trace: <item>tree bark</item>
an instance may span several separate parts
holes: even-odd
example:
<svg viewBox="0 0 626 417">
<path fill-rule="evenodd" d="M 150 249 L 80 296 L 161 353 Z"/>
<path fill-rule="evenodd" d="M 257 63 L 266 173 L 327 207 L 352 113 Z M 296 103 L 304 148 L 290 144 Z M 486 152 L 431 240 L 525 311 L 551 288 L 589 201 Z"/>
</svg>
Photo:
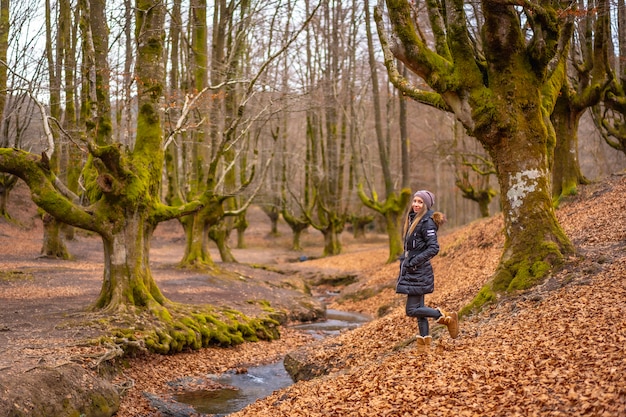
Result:
<svg viewBox="0 0 626 417">
<path fill-rule="evenodd" d="M 63 223 L 59 222 L 52 216 L 46 213 L 42 213 L 43 231 L 43 242 L 41 251 L 41 255 L 48 258 L 53 258 L 67 260 L 72 258 L 63 240 L 61 231 Z"/>
<path fill-rule="evenodd" d="M 0 0 L 0 60 L 5 63 L 9 61 L 7 60 L 8 48 L 8 39 L 10 27 L 10 18 L 9 14 L 10 10 L 10 0 Z M 3 120 L 5 116 L 4 112 L 7 99 L 7 69 L 6 65 L 0 65 L 0 126 L 4 123 Z"/>
<path fill-rule="evenodd" d="M 580 120 L 586 110 L 598 104 L 607 91 L 613 76 L 608 69 L 608 58 L 610 47 L 610 6 L 608 0 L 598 0 L 594 5 L 594 10 L 585 10 L 577 26 L 579 35 L 574 37 L 572 49 L 581 52 L 573 56 L 568 72 L 577 74 L 575 83 L 570 82 L 570 77 L 564 75 L 562 85 L 551 115 L 551 119 L 556 135 L 556 145 L 554 151 L 554 163 L 552 169 L 552 196 L 558 202 L 561 198 L 577 194 L 578 185 L 588 183 L 580 168 L 578 146 L 579 142 L 578 131 Z"/>
<path fill-rule="evenodd" d="M 52 23 L 53 13 L 49 0 L 46 0 L 46 54 L 50 87 L 49 107 L 51 117 L 57 120 L 61 120 L 61 85 L 62 71 L 67 44 L 67 26 L 71 23 L 66 20 L 69 2 L 60 2 L 58 6 L 58 33 L 52 34 Z M 43 225 L 43 235 L 41 252 L 43 256 L 61 259 L 70 259 L 70 254 L 63 240 L 61 223 L 48 213 L 40 212 Z M 65 161 L 63 157 L 63 147 L 57 138 L 54 142 L 54 148 L 50 150 L 50 167 L 56 174 L 66 170 L 60 164 Z M 44 124 L 49 122 L 45 119 Z"/>
<path fill-rule="evenodd" d="M 208 249 L 208 226 L 199 215 L 197 213 L 185 217 L 180 220 L 185 234 L 185 251 L 179 265 L 186 268 L 198 268 L 202 269 L 206 268 L 210 269 L 216 267 Z"/>
<path fill-rule="evenodd" d="M 564 197 L 576 195 L 578 191 L 578 186 L 589 182 L 583 174 L 580 168 L 578 146 L 578 131 L 580 120 L 586 108 L 582 109 L 573 109 L 567 98 L 559 97 L 551 116 L 552 121 L 557 139 L 554 151 L 554 164 L 552 168 L 552 194 L 553 198 L 558 200 Z"/>
<path fill-rule="evenodd" d="M 111 233 L 102 234 L 104 253 L 104 278 L 100 294 L 93 307 L 111 312 L 124 311 L 134 306 L 144 307 L 155 312 L 162 311 L 162 307 L 166 301 L 152 277 L 149 258 L 150 241 L 154 227 L 139 211 L 130 211 L 124 216 L 125 227 L 116 229 Z"/>
<path fill-rule="evenodd" d="M 18 177 L 8 174 L 1 173 L 0 176 L 0 218 L 10 219 L 11 217 L 7 210 L 7 204 L 9 200 L 9 196 L 11 191 L 15 186 L 17 182 Z"/>
<path fill-rule="evenodd" d="M 10 27 L 10 18 L 9 14 L 10 8 L 10 4 L 9 0 L 0 0 L 0 60 L 7 63 L 8 43 L 8 39 Z M 0 218 L 10 219 L 10 215 L 7 211 L 7 203 L 9 199 L 10 192 L 17 182 L 17 177 L 2 173 L 0 176 Z M 7 98 L 7 69 L 6 65 L 0 65 L 0 128 L 4 128 L 8 124 L 5 120 L 5 110 Z M 8 138 L 0 132 L 0 145 L 8 147 L 9 145 Z"/>
</svg>

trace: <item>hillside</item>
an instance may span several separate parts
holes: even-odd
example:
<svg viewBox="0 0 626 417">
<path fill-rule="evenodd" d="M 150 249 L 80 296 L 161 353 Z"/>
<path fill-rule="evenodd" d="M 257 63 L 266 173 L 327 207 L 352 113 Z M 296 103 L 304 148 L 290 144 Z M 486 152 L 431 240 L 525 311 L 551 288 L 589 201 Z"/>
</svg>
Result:
<svg viewBox="0 0 626 417">
<path fill-rule="evenodd" d="M 173 355 L 148 354 L 112 360 L 112 346 L 91 346 L 81 343 L 91 330 L 66 325 L 67 320 L 84 318 L 84 310 L 97 295 L 101 284 L 102 259 L 99 239 L 81 233 L 69 248 L 76 258 L 70 262 L 37 258 L 41 243 L 41 225 L 23 188 L 12 197 L 12 212 L 19 224 L 0 223 L 0 376 L 24 385 L 23 375 L 79 363 L 89 375 L 108 375 L 122 397 L 117 417 L 162 417 L 146 398 L 147 393 L 170 399 L 173 391 L 169 382 L 182 377 L 205 376 L 203 389 L 212 389 L 206 374 L 218 374 L 276 360 L 296 352 L 325 374 L 310 381 L 300 381 L 231 415 L 235 417 L 362 416 L 574 416 L 626 416 L 626 254 L 626 176 L 613 176 L 581 188 L 579 195 L 564 203 L 556 214 L 581 255 L 568 260 L 566 267 L 532 290 L 509 295 L 481 313 L 463 320 L 459 339 L 452 340 L 441 326 L 432 326 L 434 341 L 430 355 L 417 355 L 414 344 L 417 324 L 404 316 L 404 298 L 393 291 L 399 263 L 387 264 L 386 237 L 374 234 L 362 240 L 343 234 L 344 255 L 315 259 L 321 252 L 322 238 L 314 232 L 303 236 L 308 262 L 293 262 L 299 255 L 289 251 L 290 233 L 283 224 L 280 237 L 269 236 L 266 219 L 260 210 L 251 211 L 250 230 L 246 232 L 249 248 L 233 250 L 241 262 L 269 266 L 265 269 L 240 265 L 229 266 L 251 280 L 266 279 L 273 269 L 287 277 L 299 275 L 310 277 L 355 276 L 356 281 L 340 290 L 329 308 L 367 313 L 376 319 L 360 328 L 320 342 L 286 327 L 280 341 L 243 344 L 232 349 L 213 348 Z M 501 215 L 456 229 L 443 228 L 440 232 L 441 253 L 435 259 L 436 292 L 426 298 L 429 305 L 457 310 L 469 302 L 494 271 L 503 246 Z M 203 283 L 205 278 L 173 267 L 182 254 L 180 229 L 174 223 L 158 229 L 150 252 L 155 278 L 168 298 L 183 302 L 206 300 L 216 289 Z M 0 405 L 10 393 L 0 377 Z M 238 292 L 230 291 L 228 300 L 234 303 Z"/>
<path fill-rule="evenodd" d="M 543 285 L 525 293 L 514 294 L 482 312 L 463 321 L 459 338 L 453 341 L 442 328 L 434 329 L 434 349 L 426 356 L 416 354 L 411 338 L 416 332 L 416 323 L 404 316 L 402 298 L 387 290 L 379 297 L 379 304 L 370 299 L 360 307 L 354 301 L 351 307 L 371 312 L 380 304 L 397 304 L 390 314 L 358 329 L 325 341 L 308 350 L 312 360 L 330 365 L 330 374 L 310 381 L 301 381 L 231 416 L 235 417 L 320 416 L 571 416 L 575 415 L 626 416 L 626 215 L 626 177 L 614 176 L 602 182 L 584 187 L 579 195 L 562 205 L 558 212 L 560 222 L 580 252 L 580 257 L 571 259 L 563 270 L 551 276 Z M 436 289 L 428 304 L 456 309 L 468 302 L 493 271 L 502 245 L 500 217 L 478 221 L 461 229 L 441 234 L 442 252 L 435 265 Z M 393 281 L 398 265 L 382 265 L 383 250 L 352 254 L 314 261 L 317 267 L 339 267 L 361 269 L 363 279 L 371 284 Z"/>
</svg>

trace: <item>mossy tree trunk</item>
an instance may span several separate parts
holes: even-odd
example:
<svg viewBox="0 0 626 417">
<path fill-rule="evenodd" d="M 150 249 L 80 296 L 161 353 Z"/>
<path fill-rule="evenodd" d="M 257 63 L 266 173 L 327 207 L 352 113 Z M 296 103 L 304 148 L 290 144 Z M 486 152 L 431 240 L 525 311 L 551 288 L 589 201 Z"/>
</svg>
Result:
<svg viewBox="0 0 626 417">
<path fill-rule="evenodd" d="M 207 14 L 207 0 L 193 0 L 190 5 L 191 31 L 191 49 L 190 54 L 191 78 L 190 82 L 191 88 L 190 94 L 202 91 L 208 86 L 208 69 Z M 182 220 L 185 237 L 185 251 L 180 263 L 181 267 L 198 268 L 211 268 L 215 266 L 208 249 L 208 232 L 210 225 L 204 214 L 208 210 L 203 210 Z M 192 199 L 203 193 L 207 186 L 206 184 L 208 173 L 207 165 L 211 155 L 207 147 L 208 135 L 206 127 L 189 132 L 192 139 L 190 153 L 185 156 L 191 160 L 185 161 L 192 168 L 182 187 L 188 189 L 185 201 Z M 199 124 L 205 116 L 194 111 L 194 123 Z M 213 115 L 211 115 L 211 126 L 213 123 Z"/>
<path fill-rule="evenodd" d="M 335 255 L 340 253 L 341 249 L 340 235 L 343 230 L 348 217 L 349 203 L 347 188 L 350 163 L 346 149 L 349 143 L 347 134 L 349 123 L 346 117 L 349 111 L 346 105 L 347 98 L 346 77 L 339 75 L 349 73 L 352 60 L 348 54 L 351 45 L 352 33 L 342 33 L 343 28 L 339 23 L 345 17 L 339 8 L 334 8 L 328 3 L 320 2 L 320 11 L 317 16 L 323 29 L 318 44 L 312 41 L 313 33 L 307 31 L 307 61 L 308 75 L 313 77 L 306 80 L 306 92 L 310 94 L 311 102 L 307 108 L 305 129 L 306 145 L 303 192 L 297 196 L 300 214 L 307 219 L 310 225 L 324 235 L 324 255 Z M 313 43 L 324 50 L 324 54 L 317 56 L 318 52 L 310 50 Z M 319 79 L 314 78 L 318 65 L 323 73 Z M 320 102 L 316 102 L 314 98 L 320 92 Z M 283 204 L 287 203 L 288 199 L 283 199 Z M 283 184 L 287 180 L 283 176 Z"/>
<path fill-rule="evenodd" d="M 554 154 L 554 162 L 552 172 L 552 195 L 557 201 L 564 197 L 568 196 L 577 195 L 578 185 L 588 183 L 581 170 L 579 161 L 578 148 L 578 131 L 579 123 L 585 109 L 572 109 L 568 98 L 564 97 L 559 97 L 551 116 L 552 123 L 554 127 L 557 139 Z"/>
<path fill-rule="evenodd" d="M 134 209 L 125 210 L 124 215 L 117 220 L 124 222 L 124 227 L 114 227 L 108 232 L 101 234 L 104 248 L 104 278 L 100 294 L 93 307 L 113 312 L 129 310 L 134 313 L 134 307 L 150 309 L 160 316 L 166 299 L 162 294 L 153 278 L 151 273 L 149 257 L 150 241 L 155 226 L 146 219 L 146 213 L 139 213 L 136 204 Z"/>
<path fill-rule="evenodd" d="M 245 232 L 249 228 L 249 223 L 247 220 L 247 210 L 245 210 L 235 218 L 235 228 L 237 232 L 237 249 L 246 249 Z"/>
<path fill-rule="evenodd" d="M 505 232 L 505 246 L 491 287 L 495 292 L 530 288 L 545 277 L 553 268 L 561 265 L 565 256 L 574 252 L 574 248 L 557 221 L 552 202 L 550 157 L 553 153 L 555 140 L 551 135 L 552 130 L 542 105 L 542 91 L 555 68 L 550 68 L 549 63 L 566 59 L 556 47 L 568 42 L 571 32 L 571 22 L 558 21 L 553 14 L 547 14 L 549 26 L 535 26 L 535 38 L 521 50 L 525 39 L 517 23 L 517 15 L 512 7 L 502 8 L 484 0 L 485 25 L 483 29 L 488 68 L 489 89 L 481 85 L 470 88 L 477 100 L 471 100 L 473 133 L 489 153 L 495 165 L 501 192 L 501 207 L 504 214 Z M 553 48 L 543 49 L 541 42 L 549 42 Z"/>
<path fill-rule="evenodd" d="M 302 247 L 301 240 L 302 232 L 308 228 L 311 224 L 310 217 L 306 212 L 310 211 L 312 189 L 311 191 L 311 165 L 307 163 L 304 168 L 303 185 L 303 192 L 302 203 L 297 203 L 293 202 L 294 198 L 287 191 L 290 187 L 287 171 L 288 165 L 287 150 L 287 141 L 283 141 L 282 159 L 283 157 L 281 172 L 281 192 L 280 211 L 285 221 L 292 231 L 292 243 L 291 248 L 295 251 L 302 251 Z M 294 210 L 300 210 L 299 214 L 294 213 Z M 308 151 L 307 153 L 307 161 L 310 157 Z M 307 140 L 307 149 L 310 144 Z"/>
<path fill-rule="evenodd" d="M 216 265 L 209 252 L 209 231 L 211 224 L 215 223 L 224 216 L 223 198 L 227 197 L 215 196 L 208 197 L 208 193 L 204 200 L 204 207 L 192 215 L 180 219 L 185 229 L 186 242 L 184 255 L 179 265 L 182 267 L 208 269 L 214 269 Z M 195 230 L 187 230 L 188 228 Z"/>
<path fill-rule="evenodd" d="M 215 266 L 214 262 L 210 255 L 208 248 L 208 226 L 199 215 L 196 213 L 181 219 L 185 236 L 185 250 L 182 258 L 179 266 L 191 268 L 211 268 Z"/>
<path fill-rule="evenodd" d="M 263 212 L 267 215 L 270 220 L 270 236 L 279 236 L 278 227 L 278 222 L 280 215 L 280 206 L 279 208 L 280 201 L 278 201 L 273 204 L 265 204 L 261 206 Z"/>
<path fill-rule="evenodd" d="M 349 222 L 351 224 L 353 231 L 353 236 L 355 239 L 362 238 L 366 237 L 366 229 L 368 225 L 372 223 L 375 219 L 373 215 L 351 215 Z"/>
<path fill-rule="evenodd" d="M 229 236 L 232 229 L 223 219 L 221 222 L 209 228 L 209 236 L 211 240 L 215 243 L 220 254 L 222 262 L 231 263 L 237 262 L 232 252 L 228 243 Z"/>
<path fill-rule="evenodd" d="M 224 181 L 224 192 L 228 194 L 235 193 L 239 185 L 247 182 L 248 161 L 247 154 L 250 141 L 250 134 L 240 132 L 236 127 L 240 124 L 243 108 L 240 104 L 244 102 L 246 95 L 245 90 L 237 83 L 224 85 L 224 124 L 226 128 L 222 134 L 224 143 L 229 144 L 222 151 L 223 162 L 227 168 L 223 173 Z M 232 8 L 225 22 L 230 31 L 227 37 L 225 55 L 227 59 L 219 64 L 223 66 L 220 75 L 225 69 L 224 80 L 234 80 L 244 77 L 250 46 L 246 36 L 248 24 L 244 23 L 250 18 L 252 2 L 246 0 L 238 3 L 237 9 Z M 244 247 L 244 233 L 247 226 L 244 198 L 236 198 L 224 199 L 224 214 L 228 213 L 209 228 L 209 237 L 215 242 L 223 262 L 237 262 L 229 244 L 229 238 L 233 229 L 237 229 L 237 247 Z"/>
<path fill-rule="evenodd" d="M 285 207 L 282 212 L 285 221 L 292 231 L 292 242 L 291 249 L 295 251 L 301 251 L 302 249 L 301 238 L 302 234 L 310 225 L 310 223 L 306 216 L 298 217 L 294 215 L 287 209 L 285 203 Z M 284 193 L 284 187 L 283 189 L 283 195 Z"/>
<path fill-rule="evenodd" d="M 395 262 L 404 250 L 403 238 L 401 233 L 403 216 L 406 210 L 412 195 L 411 189 L 404 188 L 398 193 L 391 193 L 387 195 L 385 201 L 376 201 L 376 195 L 368 197 L 360 186 L 358 192 L 362 202 L 368 207 L 382 214 L 385 221 L 385 227 L 389 240 L 389 253 L 387 263 Z"/>
<path fill-rule="evenodd" d="M 551 114 L 551 119 L 556 135 L 556 141 L 552 174 L 552 196 L 558 202 L 561 198 L 577 194 L 578 185 L 588 183 L 580 168 L 578 146 L 579 142 L 578 129 L 581 118 L 586 110 L 597 105 L 603 97 L 613 79 L 613 75 L 609 73 L 608 60 L 609 52 L 612 46 L 610 31 L 610 5 L 608 0 L 599 0 L 595 5 L 594 13 L 581 13 L 577 27 L 577 35 L 573 39 L 572 49 L 579 51 L 573 59 L 566 61 L 572 63 L 568 68 L 568 75 L 574 72 L 577 76 L 575 82 L 564 76 L 562 86 Z"/>
<path fill-rule="evenodd" d="M 58 6 L 59 10 L 52 10 L 52 5 L 46 0 L 45 26 L 46 30 L 46 56 L 48 67 L 48 76 L 50 87 L 49 105 L 51 117 L 57 120 L 61 120 L 61 87 L 62 71 L 67 40 L 64 36 L 68 33 L 64 28 L 71 23 L 65 20 L 67 15 L 65 8 L 69 7 L 69 3 L 61 1 Z M 60 222 L 48 213 L 40 212 L 43 225 L 43 236 L 41 252 L 42 256 L 63 259 L 70 259 L 68 250 L 62 238 Z M 47 151 L 50 161 L 51 169 L 57 174 L 62 171 L 60 162 L 62 149 L 60 141 L 56 140 L 54 144 L 54 148 Z M 52 33 L 52 21 L 55 13 L 58 13 L 58 33 Z M 49 123 L 44 119 L 44 123 Z"/>
<path fill-rule="evenodd" d="M 342 231 L 345 224 L 344 220 L 331 217 L 328 222 L 326 227 L 319 229 L 323 233 L 324 241 L 323 256 L 329 256 L 336 255 L 340 254 L 342 249 L 342 245 L 340 236 Z"/>
<path fill-rule="evenodd" d="M 41 254 L 43 257 L 61 259 L 67 260 L 72 258 L 63 240 L 61 231 L 64 223 L 57 221 L 54 217 L 47 213 L 44 212 L 41 214 L 43 226 L 43 240 Z"/>
<path fill-rule="evenodd" d="M 479 140 L 494 162 L 501 191 L 501 203 L 505 225 L 505 245 L 494 279 L 482 290 L 472 307 L 497 298 L 494 293 L 531 287 L 562 263 L 564 256 L 574 252 L 573 246 L 559 225 L 552 205 L 550 158 L 554 150 L 554 135 L 541 97 L 552 74 L 563 59 L 573 28 L 573 14 L 562 13 L 558 6 L 543 4 L 544 8 L 536 8 L 529 4 L 519 8 L 528 16 L 540 15 L 540 19 L 530 18 L 528 32 L 520 26 L 519 12 L 512 6 L 489 0 L 482 0 L 483 25 L 480 31 L 484 55 L 476 56 L 468 27 L 475 22 L 466 12 L 462 2 L 451 2 L 447 19 L 440 15 L 441 10 L 434 5 L 426 5 L 435 38 L 433 49 L 423 42 L 416 27 L 421 21 L 412 19 L 410 3 L 404 0 L 386 0 L 393 30 L 400 44 L 391 52 L 379 10 L 376 17 L 387 66 L 394 84 L 409 96 L 454 113 L 470 134 Z M 394 71 L 392 52 L 413 72 L 427 82 L 435 94 L 412 86 Z M 561 87 L 559 83 L 550 93 L 556 95 Z"/>
<path fill-rule="evenodd" d="M 64 101 L 65 107 L 62 121 L 64 130 L 74 137 L 78 136 L 82 133 L 78 127 L 78 122 L 76 110 L 77 84 L 75 80 L 77 72 L 77 48 L 78 40 L 75 34 L 79 23 L 72 19 L 73 11 L 69 0 L 61 0 L 59 23 L 63 22 L 58 31 L 62 33 L 61 37 L 64 39 L 63 52 L 64 63 L 63 67 L 65 84 L 64 89 L 65 97 Z M 80 195 L 80 188 L 79 184 L 81 173 L 85 160 L 85 154 L 72 142 L 66 140 L 61 142 L 59 161 L 61 169 L 59 175 L 60 180 L 64 182 L 69 190 L 76 195 Z M 75 229 L 64 223 L 61 227 L 64 240 L 73 240 Z"/>
<path fill-rule="evenodd" d="M 189 129 L 194 139 L 187 163 L 193 167 L 190 174 L 191 180 L 180 177 L 183 182 L 180 188 L 188 188 L 182 201 L 187 201 L 203 194 L 222 195 L 218 199 L 225 207 L 219 209 L 211 202 L 216 211 L 203 210 L 195 215 L 195 221 L 203 226 L 185 227 L 186 242 L 197 246 L 186 249 L 186 253 L 197 253 L 193 258 L 186 256 L 180 262 L 184 266 L 214 265 L 206 246 L 197 244 L 205 239 L 208 232 L 208 238 L 216 237 L 215 241 L 224 262 L 234 262 L 235 258 L 226 242 L 228 236 L 236 223 L 231 216 L 245 215 L 245 209 L 236 207 L 236 195 L 248 185 L 247 180 L 236 181 L 246 176 L 236 176 L 235 170 L 236 162 L 241 156 L 235 148 L 247 140 L 239 136 L 238 126 L 244 120 L 247 100 L 252 93 L 251 87 L 257 79 L 248 84 L 248 90 L 242 95 L 230 81 L 242 76 L 241 66 L 247 61 L 241 59 L 241 55 L 248 46 L 246 34 L 251 20 L 248 15 L 251 11 L 249 2 L 236 2 L 214 1 L 210 65 L 208 57 L 207 0 L 194 0 L 191 7 L 192 17 L 192 39 L 190 55 L 193 60 L 193 88 L 187 94 L 196 95 L 210 91 L 193 106 L 197 128 Z M 206 236 L 191 235 L 202 233 Z"/>
<path fill-rule="evenodd" d="M 528 130 L 521 130 L 507 136 L 507 140 L 500 140 L 488 149 L 493 161 L 503 161 L 497 163 L 497 176 L 502 191 L 500 200 L 504 218 L 505 243 L 499 266 L 493 281 L 492 289 L 496 292 L 509 291 L 528 288 L 536 284 L 550 272 L 553 267 L 558 267 L 563 261 L 564 256 L 574 252 L 574 248 L 558 223 L 552 203 L 546 140 L 541 116 L 536 114 L 533 119 L 521 102 L 515 113 L 509 115 L 519 120 L 524 119 L 529 123 Z M 512 154 L 518 157 L 511 158 Z"/>
<path fill-rule="evenodd" d="M 403 252 L 403 239 L 401 233 L 401 225 L 403 218 L 403 211 L 393 210 L 385 210 L 384 216 L 385 222 L 385 228 L 389 237 L 389 255 L 386 263 L 394 262 Z M 405 192 L 400 195 L 397 207 L 406 206 L 411 195 L 411 192 Z M 406 197 L 407 202 L 403 202 Z"/>
<path fill-rule="evenodd" d="M 463 175 L 463 178 L 455 181 L 456 186 L 462 191 L 462 197 L 478 203 L 480 212 L 482 217 L 486 218 L 490 216 L 490 211 L 489 207 L 493 199 L 498 193 L 489 184 L 489 176 L 491 173 L 482 181 L 482 185 L 476 188 L 470 182 L 466 175 Z"/>
<path fill-rule="evenodd" d="M 307 223 L 299 223 L 291 227 L 293 235 L 292 236 L 292 242 L 291 249 L 294 251 L 299 251 L 303 250 L 301 239 L 303 232 L 308 228 L 309 224 Z"/>
</svg>

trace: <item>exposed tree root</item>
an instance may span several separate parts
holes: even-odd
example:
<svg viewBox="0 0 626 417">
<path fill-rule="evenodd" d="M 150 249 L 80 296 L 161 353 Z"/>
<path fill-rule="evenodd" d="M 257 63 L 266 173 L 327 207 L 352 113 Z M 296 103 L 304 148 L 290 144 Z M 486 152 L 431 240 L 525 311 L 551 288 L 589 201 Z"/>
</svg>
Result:
<svg viewBox="0 0 626 417">
<path fill-rule="evenodd" d="M 119 350 L 126 354 L 130 354 L 145 350 L 163 354 L 175 353 L 187 349 L 195 350 L 203 347 L 214 346 L 233 346 L 247 341 L 274 340 L 280 337 L 278 322 L 270 317 L 251 318 L 238 311 L 225 309 L 219 310 L 211 306 L 193 306 L 168 302 L 166 306 L 156 305 L 142 309 L 137 308 L 133 311 L 126 306 L 118 306 L 117 311 L 113 313 L 108 309 L 105 315 L 96 319 L 99 324 L 104 326 L 108 336 L 101 337 L 101 342 L 114 347 L 101 358 L 96 365 L 120 355 Z"/>
</svg>

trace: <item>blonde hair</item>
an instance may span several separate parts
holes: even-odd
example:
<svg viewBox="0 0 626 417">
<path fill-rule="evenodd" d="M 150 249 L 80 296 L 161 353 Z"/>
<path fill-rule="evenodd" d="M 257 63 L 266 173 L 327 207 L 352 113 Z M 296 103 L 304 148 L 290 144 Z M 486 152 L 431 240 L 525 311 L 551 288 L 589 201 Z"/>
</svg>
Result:
<svg viewBox="0 0 626 417">
<path fill-rule="evenodd" d="M 428 209 L 425 204 L 424 204 L 419 212 L 415 212 L 415 217 L 411 223 L 410 220 L 410 215 L 412 211 L 412 207 L 409 207 L 405 220 L 403 228 L 403 237 L 405 240 L 408 235 L 412 234 L 420 220 L 426 213 Z"/>
</svg>

